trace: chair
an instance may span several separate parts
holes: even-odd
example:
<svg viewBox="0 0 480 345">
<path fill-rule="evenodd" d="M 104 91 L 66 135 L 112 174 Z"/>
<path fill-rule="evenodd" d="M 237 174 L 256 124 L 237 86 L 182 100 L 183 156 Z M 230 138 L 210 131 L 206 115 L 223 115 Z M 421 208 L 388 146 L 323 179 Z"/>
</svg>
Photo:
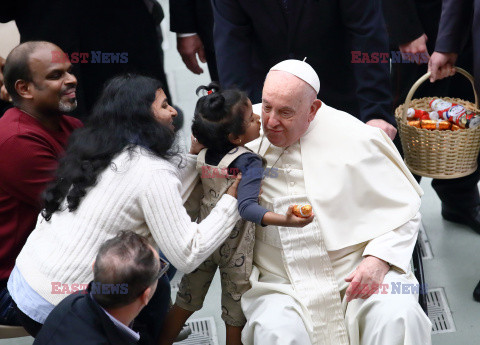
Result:
<svg viewBox="0 0 480 345">
<path fill-rule="evenodd" d="M 413 272 L 420 285 L 421 289 L 421 293 L 419 295 L 419 303 L 424 312 L 428 317 L 427 300 L 427 292 L 425 279 L 424 275 L 423 262 L 420 248 L 419 239 L 414 248 L 412 256 L 412 262 Z"/>
<path fill-rule="evenodd" d="M 22 337 L 28 336 L 30 335 L 24 328 L 20 326 L 16 326 L 0 325 L 0 339 L 4 339 Z"/>
</svg>

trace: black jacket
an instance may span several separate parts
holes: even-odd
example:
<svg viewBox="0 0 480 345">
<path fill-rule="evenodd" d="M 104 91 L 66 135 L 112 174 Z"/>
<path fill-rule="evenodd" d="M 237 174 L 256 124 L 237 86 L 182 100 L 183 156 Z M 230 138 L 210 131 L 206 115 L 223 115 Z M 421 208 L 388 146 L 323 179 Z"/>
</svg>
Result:
<svg viewBox="0 0 480 345">
<path fill-rule="evenodd" d="M 473 38 L 473 60 L 476 93 L 480 93 L 480 0 L 444 0 L 443 3 L 438 35 L 436 43 L 435 50 L 439 52 L 452 52 L 459 53 L 463 47 L 464 39 L 468 34 L 470 30 Z"/>
<path fill-rule="evenodd" d="M 0 22 L 15 21 L 20 33 L 20 41 L 43 40 L 56 44 L 72 58 L 72 54 L 89 53 L 85 63 L 71 59 L 74 66 L 73 71 L 78 80 L 77 94 L 78 102 L 78 110 L 75 115 L 83 120 L 89 113 L 100 94 L 106 81 L 114 76 L 125 73 L 138 73 L 159 79 L 165 86 L 164 90 L 169 98 L 163 64 L 163 55 L 154 17 L 148 10 L 143 0 L 81 0 L 7 0 L 2 6 L 0 13 Z M 108 54 L 122 54 L 128 57 L 126 61 L 94 63 L 92 51 Z"/>
<path fill-rule="evenodd" d="M 49 315 L 34 342 L 34 345 L 86 345 L 106 344 L 119 345 L 130 345 L 137 344 L 137 342 L 117 328 L 108 316 L 94 300 L 89 293 L 80 293 L 69 296 L 62 301 Z"/>
<path fill-rule="evenodd" d="M 370 54 L 388 53 L 388 38 L 379 1 L 361 0 L 352 1 L 342 0 L 289 0 L 289 15 L 285 15 L 280 4 L 281 0 L 212 0 L 215 21 L 214 38 L 220 81 L 223 87 L 236 86 L 247 91 L 253 103 L 259 102 L 265 77 L 270 67 L 285 59 L 305 59 L 315 69 L 320 79 L 320 89 L 319 98 L 330 106 L 346 111 L 365 122 L 373 118 L 382 118 L 394 124 L 391 112 L 391 95 L 389 83 L 389 67 L 388 58 L 382 63 L 352 63 L 352 50 Z"/>
<path fill-rule="evenodd" d="M 197 33 L 202 41 L 204 47 L 211 79 L 218 82 L 218 75 L 213 40 L 213 27 L 214 25 L 213 14 L 210 0 L 169 0 L 170 20 L 170 28 L 172 32 L 181 33 Z"/>
</svg>

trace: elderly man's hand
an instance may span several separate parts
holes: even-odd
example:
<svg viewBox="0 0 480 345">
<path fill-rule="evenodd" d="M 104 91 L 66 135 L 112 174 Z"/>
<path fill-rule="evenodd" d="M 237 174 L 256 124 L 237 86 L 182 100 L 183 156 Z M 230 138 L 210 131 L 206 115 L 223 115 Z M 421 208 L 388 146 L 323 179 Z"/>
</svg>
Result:
<svg viewBox="0 0 480 345">
<path fill-rule="evenodd" d="M 428 38 L 425 33 L 418 38 L 412 41 L 405 44 L 399 45 L 399 49 L 402 54 L 402 58 L 418 64 L 427 63 L 430 57 L 427 48 L 426 43 Z"/>
<path fill-rule="evenodd" d="M 196 33 L 195 35 L 184 37 L 177 37 L 177 49 L 181 56 L 183 61 L 188 69 L 194 73 L 199 74 L 203 73 L 203 69 L 199 65 L 197 59 L 197 54 L 201 62 L 206 63 L 206 57 L 203 44 L 199 36 Z"/>
<path fill-rule="evenodd" d="M 389 137 L 392 141 L 395 137 L 397 132 L 397 130 L 395 127 L 384 120 L 380 119 L 374 119 L 367 122 L 365 123 L 368 125 L 382 129 Z"/>
<path fill-rule="evenodd" d="M 428 70 L 431 74 L 430 78 L 430 82 L 433 82 L 439 79 L 442 79 L 449 76 L 453 76 L 455 74 L 455 70 L 454 66 L 459 54 L 454 53 L 446 53 L 434 52 L 430 58 L 428 66 Z"/>
<path fill-rule="evenodd" d="M 389 264 L 382 260 L 373 256 L 366 256 L 362 261 L 355 271 L 350 274 L 344 281 L 351 283 L 350 284 L 346 291 L 347 303 L 354 299 L 359 298 L 366 299 L 378 291 L 380 286 L 383 282 L 385 276 L 390 268 Z"/>
</svg>

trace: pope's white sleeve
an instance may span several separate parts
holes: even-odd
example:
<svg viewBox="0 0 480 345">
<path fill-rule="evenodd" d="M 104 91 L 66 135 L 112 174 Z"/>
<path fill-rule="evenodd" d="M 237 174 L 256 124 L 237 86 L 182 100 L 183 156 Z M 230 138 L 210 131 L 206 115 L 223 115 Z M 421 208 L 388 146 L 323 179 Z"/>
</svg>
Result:
<svg viewBox="0 0 480 345">
<path fill-rule="evenodd" d="M 369 241 L 364 251 L 363 256 L 371 255 L 381 259 L 404 272 L 407 272 L 410 264 L 414 247 L 416 243 L 421 220 L 421 215 L 418 211 L 415 216 L 407 222 L 401 226 L 380 236 Z"/>
</svg>

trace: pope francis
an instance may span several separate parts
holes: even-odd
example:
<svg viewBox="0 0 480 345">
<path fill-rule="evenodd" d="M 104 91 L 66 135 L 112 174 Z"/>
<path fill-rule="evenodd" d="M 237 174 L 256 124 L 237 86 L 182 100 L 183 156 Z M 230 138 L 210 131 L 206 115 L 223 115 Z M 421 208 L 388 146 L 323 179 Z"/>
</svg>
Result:
<svg viewBox="0 0 480 345">
<path fill-rule="evenodd" d="M 242 307 L 248 321 L 242 333 L 243 344 L 278 345 L 362 344 L 366 345 L 431 344 L 431 323 L 418 304 L 418 283 L 408 266 L 417 237 L 420 220 L 420 197 L 423 192 L 408 170 L 388 136 L 380 129 L 364 124 L 348 114 L 330 107 L 316 98 L 320 85 L 318 76 L 309 64 L 296 60 L 286 60 L 272 67 L 265 81 L 261 104 L 253 108 L 261 112 L 263 132 L 259 139 L 251 143 L 250 148 L 266 159 L 268 169 L 274 169 L 279 173 L 264 180 L 260 202 L 265 208 L 284 214 L 290 204 L 312 204 L 315 220 L 302 229 L 269 226 L 257 227 L 253 271 L 250 279 L 252 287 L 242 298 Z"/>
</svg>

